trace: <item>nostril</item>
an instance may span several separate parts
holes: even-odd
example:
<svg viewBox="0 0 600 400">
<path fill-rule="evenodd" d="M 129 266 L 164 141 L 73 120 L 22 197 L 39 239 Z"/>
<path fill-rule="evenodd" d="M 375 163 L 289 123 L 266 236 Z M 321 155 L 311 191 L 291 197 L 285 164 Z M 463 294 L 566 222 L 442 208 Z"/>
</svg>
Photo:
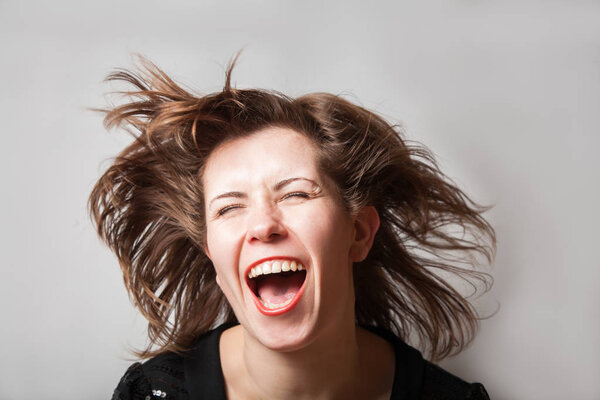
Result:
<svg viewBox="0 0 600 400">
<path fill-rule="evenodd" d="M 256 240 L 257 241 L 261 241 L 265 242 L 277 240 L 283 237 L 283 234 L 280 232 L 269 232 L 260 234 L 262 233 L 257 234 L 255 233 L 250 235 L 249 240 L 252 241 Z"/>
<path fill-rule="evenodd" d="M 274 218 L 265 219 L 262 220 L 250 225 L 248 232 L 248 241 L 270 241 L 279 239 L 285 236 L 285 229 L 279 221 Z"/>
</svg>

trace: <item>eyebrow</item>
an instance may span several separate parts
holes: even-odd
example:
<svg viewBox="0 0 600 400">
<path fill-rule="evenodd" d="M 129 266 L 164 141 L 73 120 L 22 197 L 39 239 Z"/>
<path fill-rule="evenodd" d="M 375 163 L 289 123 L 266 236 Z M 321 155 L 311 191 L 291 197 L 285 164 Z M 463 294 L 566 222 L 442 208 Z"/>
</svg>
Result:
<svg viewBox="0 0 600 400">
<path fill-rule="evenodd" d="M 247 195 L 241 192 L 233 191 L 231 192 L 227 192 L 219 195 L 214 198 L 210 201 L 209 206 L 211 206 L 214 201 L 224 198 L 245 198 L 246 196 Z"/>
<path fill-rule="evenodd" d="M 281 181 L 274 185 L 273 189 L 276 190 L 280 190 L 291 183 L 299 180 L 303 180 L 308 182 L 312 184 L 316 189 L 320 189 L 320 185 L 318 183 L 311 179 L 303 177 L 295 177 L 291 178 L 285 179 Z"/>
<path fill-rule="evenodd" d="M 296 181 L 302 180 L 310 183 L 316 190 L 320 190 L 322 188 L 318 183 L 311 179 L 303 177 L 294 177 L 279 181 L 273 186 L 273 190 L 277 191 L 282 189 L 286 186 Z M 247 196 L 245 193 L 237 191 L 229 191 L 221 194 L 215 197 L 210 201 L 209 206 L 211 206 L 214 201 L 225 198 L 246 198 Z"/>
</svg>

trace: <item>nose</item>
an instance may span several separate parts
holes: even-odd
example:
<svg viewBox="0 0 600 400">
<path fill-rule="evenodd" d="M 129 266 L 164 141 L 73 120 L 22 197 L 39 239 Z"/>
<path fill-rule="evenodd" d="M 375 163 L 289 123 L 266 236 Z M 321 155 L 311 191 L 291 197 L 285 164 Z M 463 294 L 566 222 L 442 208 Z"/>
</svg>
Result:
<svg viewBox="0 0 600 400">
<path fill-rule="evenodd" d="M 252 242 L 258 241 L 263 242 L 271 242 L 283 238 L 287 236 L 287 232 L 281 221 L 277 211 L 271 207 L 266 207 L 264 206 L 254 210 L 249 214 L 248 218 L 247 241 Z"/>
</svg>

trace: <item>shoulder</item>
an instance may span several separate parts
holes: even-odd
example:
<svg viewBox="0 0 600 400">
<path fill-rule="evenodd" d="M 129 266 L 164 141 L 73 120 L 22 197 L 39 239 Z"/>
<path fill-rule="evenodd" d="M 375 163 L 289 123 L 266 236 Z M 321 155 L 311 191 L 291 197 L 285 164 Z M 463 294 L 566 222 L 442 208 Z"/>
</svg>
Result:
<svg viewBox="0 0 600 400">
<path fill-rule="evenodd" d="M 392 395 L 392 399 L 451 400 L 489 400 L 489 396 L 482 385 L 478 383 L 468 383 L 423 358 L 420 352 L 407 344 L 390 331 L 381 328 L 367 327 L 367 329 L 385 339 L 393 345 L 396 358 L 394 384 Z"/>
<path fill-rule="evenodd" d="M 198 391 L 193 385 L 202 385 L 204 391 L 211 389 L 221 376 L 218 349 L 219 338 L 222 331 L 228 328 L 232 324 L 225 324 L 202 335 L 195 341 L 190 350 L 181 354 L 171 353 L 164 353 L 154 357 L 142 363 L 138 362 L 131 365 L 120 380 L 113 394 L 112 400 L 156 400 L 161 399 L 170 400 L 187 400 L 191 397 L 199 397 L 193 394 Z M 195 379 L 191 387 L 186 376 L 201 377 L 201 379 Z"/>
<path fill-rule="evenodd" d="M 171 353 L 165 353 L 157 356 L 142 363 L 137 362 L 131 365 L 122 377 L 113 394 L 112 400 L 139 400 L 172 399 L 183 400 L 188 399 L 188 395 L 185 385 L 184 364 L 182 356 Z"/>
<path fill-rule="evenodd" d="M 421 395 L 421 400 L 489 400 L 489 397 L 483 385 L 476 383 L 468 383 L 426 360 L 424 363 L 423 380 Z"/>
</svg>

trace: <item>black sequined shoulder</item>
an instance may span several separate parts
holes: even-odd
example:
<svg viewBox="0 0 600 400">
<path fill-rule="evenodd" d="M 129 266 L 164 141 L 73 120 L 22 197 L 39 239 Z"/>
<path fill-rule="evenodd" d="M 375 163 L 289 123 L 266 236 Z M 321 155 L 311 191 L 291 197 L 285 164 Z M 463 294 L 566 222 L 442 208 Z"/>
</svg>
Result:
<svg viewBox="0 0 600 400">
<path fill-rule="evenodd" d="M 184 400 L 225 399 L 225 385 L 220 363 L 219 348 L 219 342 L 222 332 L 234 324 L 223 324 L 218 327 L 200 336 L 188 351 L 182 354 L 168 353 L 159 355 L 142 363 L 134 363 L 123 376 L 113 394 L 112 400 Z"/>
<path fill-rule="evenodd" d="M 189 400 L 188 393 L 186 388 L 183 357 L 179 355 L 170 353 L 160 355 L 149 360 L 143 363 L 135 363 L 131 365 L 120 381 L 113 394 L 112 400 L 156 400 L 160 399 L 169 400 Z"/>
</svg>

